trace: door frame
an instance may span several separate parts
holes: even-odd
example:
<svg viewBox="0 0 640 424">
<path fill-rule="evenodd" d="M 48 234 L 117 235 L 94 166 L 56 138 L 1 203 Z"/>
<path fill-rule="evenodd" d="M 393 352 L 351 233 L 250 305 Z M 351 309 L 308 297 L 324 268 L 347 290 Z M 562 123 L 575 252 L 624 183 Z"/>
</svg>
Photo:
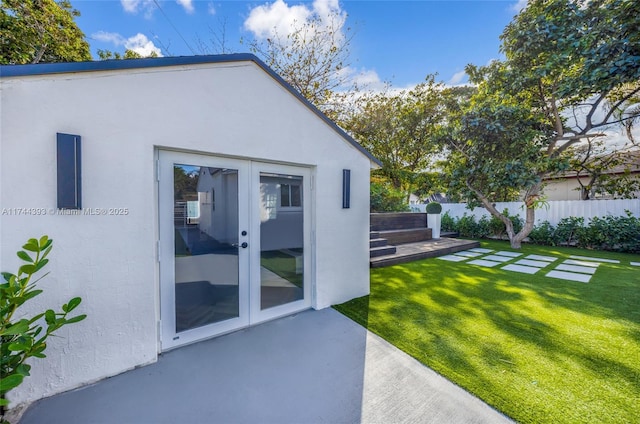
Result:
<svg viewBox="0 0 640 424">
<path fill-rule="evenodd" d="M 301 311 L 312 307 L 312 296 L 315 291 L 313 231 L 313 167 L 285 164 L 242 158 L 158 148 L 156 152 L 156 179 L 158 211 L 156 215 L 158 222 L 157 259 L 159 263 L 159 352 L 164 351 L 236 331 L 240 329 Z M 173 168 L 174 163 L 238 169 L 238 232 L 247 231 L 246 237 L 238 233 L 239 243 L 248 242 L 249 249 L 238 248 L 239 274 L 239 317 L 176 333 L 175 327 L 175 236 L 173 214 L 174 193 Z M 260 309 L 260 176 L 263 173 L 303 176 L 303 235 L 304 239 L 303 272 L 303 299 L 263 310 Z"/>
<path fill-rule="evenodd" d="M 295 313 L 311 307 L 312 303 L 312 290 L 314 279 L 312 275 L 312 186 L 311 182 L 312 176 L 311 168 L 292 165 L 287 165 L 257 161 L 251 161 L 251 189 L 252 213 L 250 217 L 250 225 L 254 249 L 250 249 L 251 278 L 250 291 L 251 295 L 250 308 L 250 324 L 252 325 Z M 303 226 L 303 299 L 263 310 L 260 306 L 261 275 L 260 268 L 261 239 L 260 224 L 260 173 L 288 175 L 303 177 L 302 196 Z"/>
<path fill-rule="evenodd" d="M 240 194 L 248 188 L 250 167 L 246 161 L 207 155 L 164 150 L 158 150 L 158 220 L 159 224 L 158 255 L 160 274 L 160 346 L 163 351 L 194 342 L 240 329 L 249 325 L 249 312 L 247 302 L 242 300 L 249 297 L 250 261 L 248 249 L 238 248 L 238 282 L 239 312 L 238 317 L 187 330 L 177 333 L 175 326 L 176 311 L 175 300 L 175 235 L 173 214 L 174 192 L 173 165 L 177 163 L 188 165 L 238 169 L 238 231 L 247 230 L 249 223 L 249 198 Z M 250 242 L 250 233 L 240 241 Z"/>
</svg>

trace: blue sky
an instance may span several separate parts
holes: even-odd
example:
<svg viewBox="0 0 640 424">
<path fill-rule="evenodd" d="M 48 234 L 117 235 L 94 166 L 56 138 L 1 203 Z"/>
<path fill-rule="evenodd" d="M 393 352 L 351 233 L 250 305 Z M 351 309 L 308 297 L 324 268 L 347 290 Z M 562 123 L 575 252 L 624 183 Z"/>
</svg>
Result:
<svg viewBox="0 0 640 424">
<path fill-rule="evenodd" d="M 225 35 L 227 48 L 234 52 L 247 52 L 248 46 L 238 41 L 267 35 L 275 25 L 284 33 L 294 19 L 299 21 L 315 12 L 332 10 L 344 17 L 344 27 L 352 27 L 351 70 L 355 78 L 370 82 L 374 87 L 388 80 L 396 88 L 409 87 L 424 80 L 427 74 L 438 73 L 438 80 L 451 84 L 464 83 L 463 70 L 467 63 L 483 65 L 499 57 L 499 35 L 526 0 L 513 1 L 457 0 L 426 1 L 318 0 L 313 1 L 173 0 L 72 0 L 72 6 L 82 13 L 76 21 L 87 37 L 95 57 L 98 48 L 121 52 L 128 48 L 145 55 L 154 50 L 161 55 L 181 56 L 207 53 L 200 45 L 211 46 L 212 33 Z"/>
</svg>

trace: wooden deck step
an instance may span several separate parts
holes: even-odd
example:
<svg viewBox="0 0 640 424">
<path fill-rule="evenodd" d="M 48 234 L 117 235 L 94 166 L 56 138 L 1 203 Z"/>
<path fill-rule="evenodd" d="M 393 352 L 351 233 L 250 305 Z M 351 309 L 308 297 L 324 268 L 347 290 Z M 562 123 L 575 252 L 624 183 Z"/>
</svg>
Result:
<svg viewBox="0 0 640 424">
<path fill-rule="evenodd" d="M 376 238 L 374 239 L 370 239 L 370 248 L 386 246 L 388 244 L 388 240 L 384 238 Z"/>
<path fill-rule="evenodd" d="M 441 238 L 426 241 L 406 244 L 396 246 L 396 253 L 373 257 L 373 255 L 370 260 L 370 267 L 375 268 L 394 265 L 432 257 L 442 256 L 456 252 L 481 246 L 479 241 L 449 238 Z"/>
<path fill-rule="evenodd" d="M 396 246 L 380 246 L 382 247 L 378 247 L 370 248 L 370 258 L 372 258 L 384 256 L 393 256 L 396 252 Z"/>
<path fill-rule="evenodd" d="M 370 231 L 370 239 L 376 239 L 380 238 L 380 235 L 378 231 Z"/>
<path fill-rule="evenodd" d="M 389 244 L 395 245 L 430 240 L 432 237 L 432 228 L 415 228 L 395 230 L 385 231 L 379 231 L 380 237 L 387 239 Z"/>
</svg>

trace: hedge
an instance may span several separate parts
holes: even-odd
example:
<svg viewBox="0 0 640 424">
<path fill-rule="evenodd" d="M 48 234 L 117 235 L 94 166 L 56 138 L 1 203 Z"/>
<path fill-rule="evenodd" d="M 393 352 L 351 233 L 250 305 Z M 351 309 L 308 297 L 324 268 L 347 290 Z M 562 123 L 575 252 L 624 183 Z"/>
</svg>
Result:
<svg viewBox="0 0 640 424">
<path fill-rule="evenodd" d="M 528 237 L 524 241 L 541 245 L 558 246 L 571 246 L 596 250 L 605 250 L 619 252 L 640 253 L 640 218 L 634 217 L 628 209 L 625 216 L 618 216 L 592 217 L 587 224 L 583 217 L 571 217 L 563 218 L 555 227 L 547 221 L 535 225 Z M 442 215 L 441 224 L 442 231 L 456 231 L 462 237 L 475 238 L 505 238 L 506 229 L 503 222 L 492 216 L 489 220 L 485 215 L 478 220 L 472 215 L 465 214 L 459 218 L 452 218 L 447 211 Z M 509 216 L 506 210 L 502 212 L 511 219 L 514 224 L 514 229 L 517 233 L 522 227 L 523 223 L 519 216 Z"/>
</svg>

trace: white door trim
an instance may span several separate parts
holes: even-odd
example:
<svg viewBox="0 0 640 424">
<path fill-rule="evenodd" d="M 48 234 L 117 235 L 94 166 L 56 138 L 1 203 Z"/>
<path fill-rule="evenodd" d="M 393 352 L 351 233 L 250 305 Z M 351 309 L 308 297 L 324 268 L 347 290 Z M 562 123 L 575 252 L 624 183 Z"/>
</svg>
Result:
<svg viewBox="0 0 640 424">
<path fill-rule="evenodd" d="M 176 315 L 175 296 L 175 236 L 173 210 L 174 203 L 173 164 L 183 164 L 238 169 L 238 232 L 246 230 L 249 225 L 249 204 L 247 195 L 240 195 L 249 191 L 249 163 L 245 161 L 198 154 L 159 150 L 160 180 L 158 184 L 159 198 L 160 297 L 161 337 L 161 347 L 162 351 L 233 331 L 249 325 L 249 312 L 248 307 L 250 272 L 248 249 L 238 248 L 239 315 L 238 317 L 177 333 L 175 322 Z M 241 240 L 250 243 L 249 234 Z"/>
<path fill-rule="evenodd" d="M 298 312 L 311 307 L 312 287 L 313 283 L 311 263 L 313 255 L 311 241 L 312 213 L 311 169 L 307 167 L 269 163 L 253 161 L 251 165 L 252 195 L 251 193 L 252 205 L 251 233 L 254 247 L 250 252 L 251 258 L 250 312 L 251 324 L 255 324 Z M 260 232 L 260 173 L 291 175 L 303 177 L 303 194 L 302 198 L 303 224 L 303 235 L 304 239 L 303 246 L 303 276 L 304 280 L 303 287 L 304 299 L 262 310 L 260 303 L 261 278 L 260 261 L 261 247 Z"/>
<path fill-rule="evenodd" d="M 312 168 L 307 167 L 218 156 L 158 149 L 158 230 L 159 238 L 158 242 L 160 311 L 160 352 L 238 330 L 245 327 L 311 308 L 315 282 L 313 262 L 314 254 L 312 242 L 313 214 Z M 173 211 L 174 201 L 173 164 L 180 164 L 238 169 L 238 232 L 247 231 L 247 236 L 238 235 L 239 243 L 248 242 L 248 248 L 238 248 L 239 274 L 239 317 L 176 333 L 176 320 L 175 292 L 175 235 Z M 304 251 L 303 260 L 304 272 L 303 299 L 263 310 L 260 307 L 260 172 L 303 176 L 303 217 Z"/>
</svg>

